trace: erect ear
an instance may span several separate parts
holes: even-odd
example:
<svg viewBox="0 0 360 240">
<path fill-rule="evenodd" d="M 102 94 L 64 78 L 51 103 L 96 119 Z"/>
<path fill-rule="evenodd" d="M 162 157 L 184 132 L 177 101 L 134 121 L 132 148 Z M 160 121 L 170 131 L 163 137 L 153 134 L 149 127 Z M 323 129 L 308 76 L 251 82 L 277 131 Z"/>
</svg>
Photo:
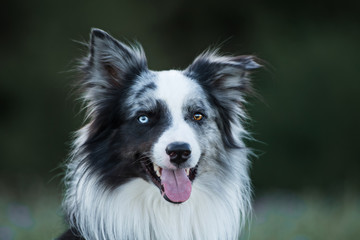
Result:
<svg viewBox="0 0 360 240">
<path fill-rule="evenodd" d="M 90 43 L 89 47 L 90 51 L 89 57 L 85 61 L 84 67 L 83 69 L 87 75 L 86 77 L 85 84 L 87 79 L 89 85 L 107 88 L 112 87 L 118 87 L 123 85 L 125 80 L 130 80 L 142 72 L 147 70 L 147 63 L 145 55 L 141 45 L 137 44 L 138 45 L 129 46 L 115 39 L 107 33 L 99 29 L 93 28 L 91 31 Z"/>
<path fill-rule="evenodd" d="M 142 48 L 139 44 L 130 46 L 118 41 L 105 32 L 99 29 L 92 29 L 91 34 L 89 48 L 89 55 L 83 59 L 80 69 L 83 75 L 79 84 L 79 88 L 82 93 L 82 99 L 84 100 L 87 111 L 87 117 L 93 117 L 98 116 L 110 118 L 111 114 L 118 105 L 116 101 L 126 88 L 123 88 L 138 76 L 144 72 L 148 71 L 146 58 Z"/>
<path fill-rule="evenodd" d="M 251 86 L 249 77 L 249 73 L 253 70 L 261 67 L 254 56 L 249 55 L 231 56 L 219 56 L 216 51 L 208 51 L 197 57 L 194 61 L 185 71 L 188 76 L 199 81 L 202 85 L 210 87 L 215 90 L 220 91 L 231 91 L 229 92 L 237 91 L 237 93 L 242 95 L 251 90 Z"/>
<path fill-rule="evenodd" d="M 249 76 L 250 72 L 255 69 L 262 67 L 256 60 L 254 56 L 245 55 L 241 56 L 219 56 L 216 51 L 211 52 L 209 51 L 202 54 L 194 60 L 194 61 L 184 72 L 184 74 L 198 82 L 205 89 L 210 101 L 217 108 L 219 115 L 217 122 L 219 128 L 223 133 L 223 140 L 226 146 L 231 147 L 239 147 L 238 134 L 236 131 L 240 131 L 239 128 L 234 129 L 234 126 L 241 126 L 239 123 L 240 119 L 246 117 L 242 102 L 243 103 L 245 101 L 244 97 L 247 93 L 252 92 L 251 84 Z"/>
</svg>

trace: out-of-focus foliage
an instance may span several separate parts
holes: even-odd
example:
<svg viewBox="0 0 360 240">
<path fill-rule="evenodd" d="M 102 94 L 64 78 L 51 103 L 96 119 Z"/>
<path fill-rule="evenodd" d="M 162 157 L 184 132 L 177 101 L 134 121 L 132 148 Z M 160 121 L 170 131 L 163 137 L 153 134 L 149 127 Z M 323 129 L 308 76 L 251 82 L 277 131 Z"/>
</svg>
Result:
<svg viewBox="0 0 360 240">
<path fill-rule="evenodd" d="M 248 110 L 254 120 L 249 126 L 255 138 L 261 142 L 249 143 L 260 157 L 254 160 L 252 175 L 256 189 L 286 188 L 291 189 L 311 188 L 320 189 L 340 189 L 347 185 L 360 186 L 358 147 L 360 132 L 359 118 L 360 90 L 360 71 L 358 57 L 360 50 L 359 3 L 346 3 L 303 1 L 299 2 L 279 1 L 124 1 L 22 1 L 18 0 L 2 3 L 0 18 L 1 33 L 0 44 L 0 178 L 8 183 L 16 181 L 25 182 L 35 178 L 48 180 L 62 172 L 57 168 L 68 152 L 71 132 L 81 126 L 80 104 L 75 104 L 76 95 L 71 94 L 74 73 L 67 72 L 76 66 L 76 58 L 85 54 L 84 47 L 71 40 L 86 41 L 91 27 L 101 28 L 120 38 L 137 40 L 144 45 L 151 69 L 185 68 L 197 54 L 210 46 L 222 45 L 223 53 L 254 54 L 267 62 L 266 69 L 255 74 L 254 85 L 264 100 L 250 99 Z"/>
<path fill-rule="evenodd" d="M 360 207 L 359 196 L 355 195 L 351 192 L 346 192 L 342 195 L 325 197 L 314 192 L 310 192 L 298 194 L 280 193 L 276 193 L 268 194 L 261 197 L 257 200 L 254 206 L 254 215 L 252 225 L 249 232 L 244 240 L 265 240 L 269 239 L 284 240 L 337 240 L 341 239 L 348 240 L 354 240 L 359 238 L 360 234 L 360 230 L 357 225 L 360 220 Z"/>
<path fill-rule="evenodd" d="M 64 230 L 65 226 L 60 209 L 60 194 L 58 190 L 48 188 L 46 184 L 30 182 L 27 188 L 14 189 L 13 186 L 10 188 L 6 186 L 0 186 L 0 191 L 1 195 L 0 202 L 0 240 L 29 240 L 54 239 L 60 235 Z"/>
</svg>

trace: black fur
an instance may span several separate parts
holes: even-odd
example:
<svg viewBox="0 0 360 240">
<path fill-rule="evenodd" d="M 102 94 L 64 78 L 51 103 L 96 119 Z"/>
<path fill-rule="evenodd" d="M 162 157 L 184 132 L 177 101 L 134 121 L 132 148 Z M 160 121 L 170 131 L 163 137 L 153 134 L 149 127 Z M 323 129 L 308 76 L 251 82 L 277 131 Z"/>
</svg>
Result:
<svg viewBox="0 0 360 240">
<path fill-rule="evenodd" d="M 141 165 L 141 161 L 146 161 L 146 156 L 143 155 L 143 152 L 150 151 L 151 145 L 170 124 L 171 120 L 168 110 L 162 102 L 158 101 L 155 107 L 152 111 L 143 112 L 139 112 L 136 116 L 146 113 L 150 120 L 148 124 L 140 124 L 136 118 L 127 118 L 131 114 L 123 109 L 119 110 L 113 109 L 113 113 L 109 115 L 105 112 L 100 114 L 100 116 L 107 116 L 106 119 L 101 119 L 92 124 L 91 128 L 92 135 L 84 145 L 82 149 L 87 153 L 87 157 L 84 161 L 91 163 L 91 171 L 98 172 L 102 178 L 103 182 L 107 187 L 114 188 L 124 183 L 132 178 L 139 177 L 146 179 L 147 175 Z"/>
<path fill-rule="evenodd" d="M 65 232 L 58 238 L 55 240 L 86 240 L 80 236 L 75 229 L 69 229 L 69 230 Z"/>
<path fill-rule="evenodd" d="M 228 61 L 215 61 L 218 59 L 212 59 L 212 55 L 207 53 L 197 58 L 184 72 L 185 75 L 197 81 L 204 89 L 208 100 L 218 112 L 219 116 L 216 120 L 218 127 L 224 134 L 222 134 L 224 145 L 229 148 L 240 148 L 243 146 L 238 146 L 232 134 L 230 125 L 233 120 L 233 117 L 238 117 L 231 112 L 232 108 L 231 104 L 241 104 L 240 101 L 235 102 L 231 99 L 225 101 L 220 99 L 226 99 L 229 89 L 226 85 L 227 78 L 234 77 L 234 73 L 238 74 L 239 80 L 239 86 L 233 89 L 238 92 L 239 97 L 247 92 L 251 92 L 251 86 L 246 77 L 249 71 L 261 67 L 254 60 L 252 56 L 246 56 L 228 57 Z"/>
</svg>

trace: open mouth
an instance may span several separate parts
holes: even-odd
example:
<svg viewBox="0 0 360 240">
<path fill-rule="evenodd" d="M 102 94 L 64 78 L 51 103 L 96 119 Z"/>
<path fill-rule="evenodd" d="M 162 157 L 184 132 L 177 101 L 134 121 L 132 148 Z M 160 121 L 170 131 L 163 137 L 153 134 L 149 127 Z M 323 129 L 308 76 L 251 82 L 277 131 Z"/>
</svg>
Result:
<svg viewBox="0 0 360 240">
<path fill-rule="evenodd" d="M 197 166 L 193 168 L 179 168 L 174 170 L 170 169 L 164 169 L 155 164 L 150 161 L 146 161 L 148 163 L 142 162 L 142 165 L 150 177 L 152 181 L 160 190 L 162 196 L 168 201 L 172 203 L 182 203 L 188 200 L 191 194 L 192 186 L 192 181 L 196 178 Z"/>
</svg>

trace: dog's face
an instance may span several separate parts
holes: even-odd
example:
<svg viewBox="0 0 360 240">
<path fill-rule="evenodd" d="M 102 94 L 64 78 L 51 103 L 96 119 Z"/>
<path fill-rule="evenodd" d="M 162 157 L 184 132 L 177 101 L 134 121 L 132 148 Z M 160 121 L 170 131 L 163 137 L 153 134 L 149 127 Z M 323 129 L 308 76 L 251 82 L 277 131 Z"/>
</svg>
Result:
<svg viewBox="0 0 360 240">
<path fill-rule="evenodd" d="M 82 68 L 84 75 L 82 86 L 90 120 L 86 140 L 81 147 L 87 157 L 83 162 L 88 170 L 99 176 L 99 183 L 114 189 L 132 178 L 142 178 L 159 188 L 162 196 L 171 203 L 182 203 L 190 198 L 193 183 L 206 170 L 206 166 L 225 167 L 229 164 L 220 161 L 221 149 L 242 147 L 235 133 L 241 133 L 241 129 L 233 130 L 234 126 L 239 128 L 239 117 L 243 116 L 242 104 L 244 95 L 250 87 L 247 75 L 248 71 L 260 67 L 251 56 L 220 57 L 212 53 L 206 53 L 200 56 L 184 71 L 175 70 L 155 72 L 148 69 L 145 56 L 141 48 L 130 47 L 116 40 L 102 30 L 94 29 L 91 34 L 90 53 Z"/>
</svg>

